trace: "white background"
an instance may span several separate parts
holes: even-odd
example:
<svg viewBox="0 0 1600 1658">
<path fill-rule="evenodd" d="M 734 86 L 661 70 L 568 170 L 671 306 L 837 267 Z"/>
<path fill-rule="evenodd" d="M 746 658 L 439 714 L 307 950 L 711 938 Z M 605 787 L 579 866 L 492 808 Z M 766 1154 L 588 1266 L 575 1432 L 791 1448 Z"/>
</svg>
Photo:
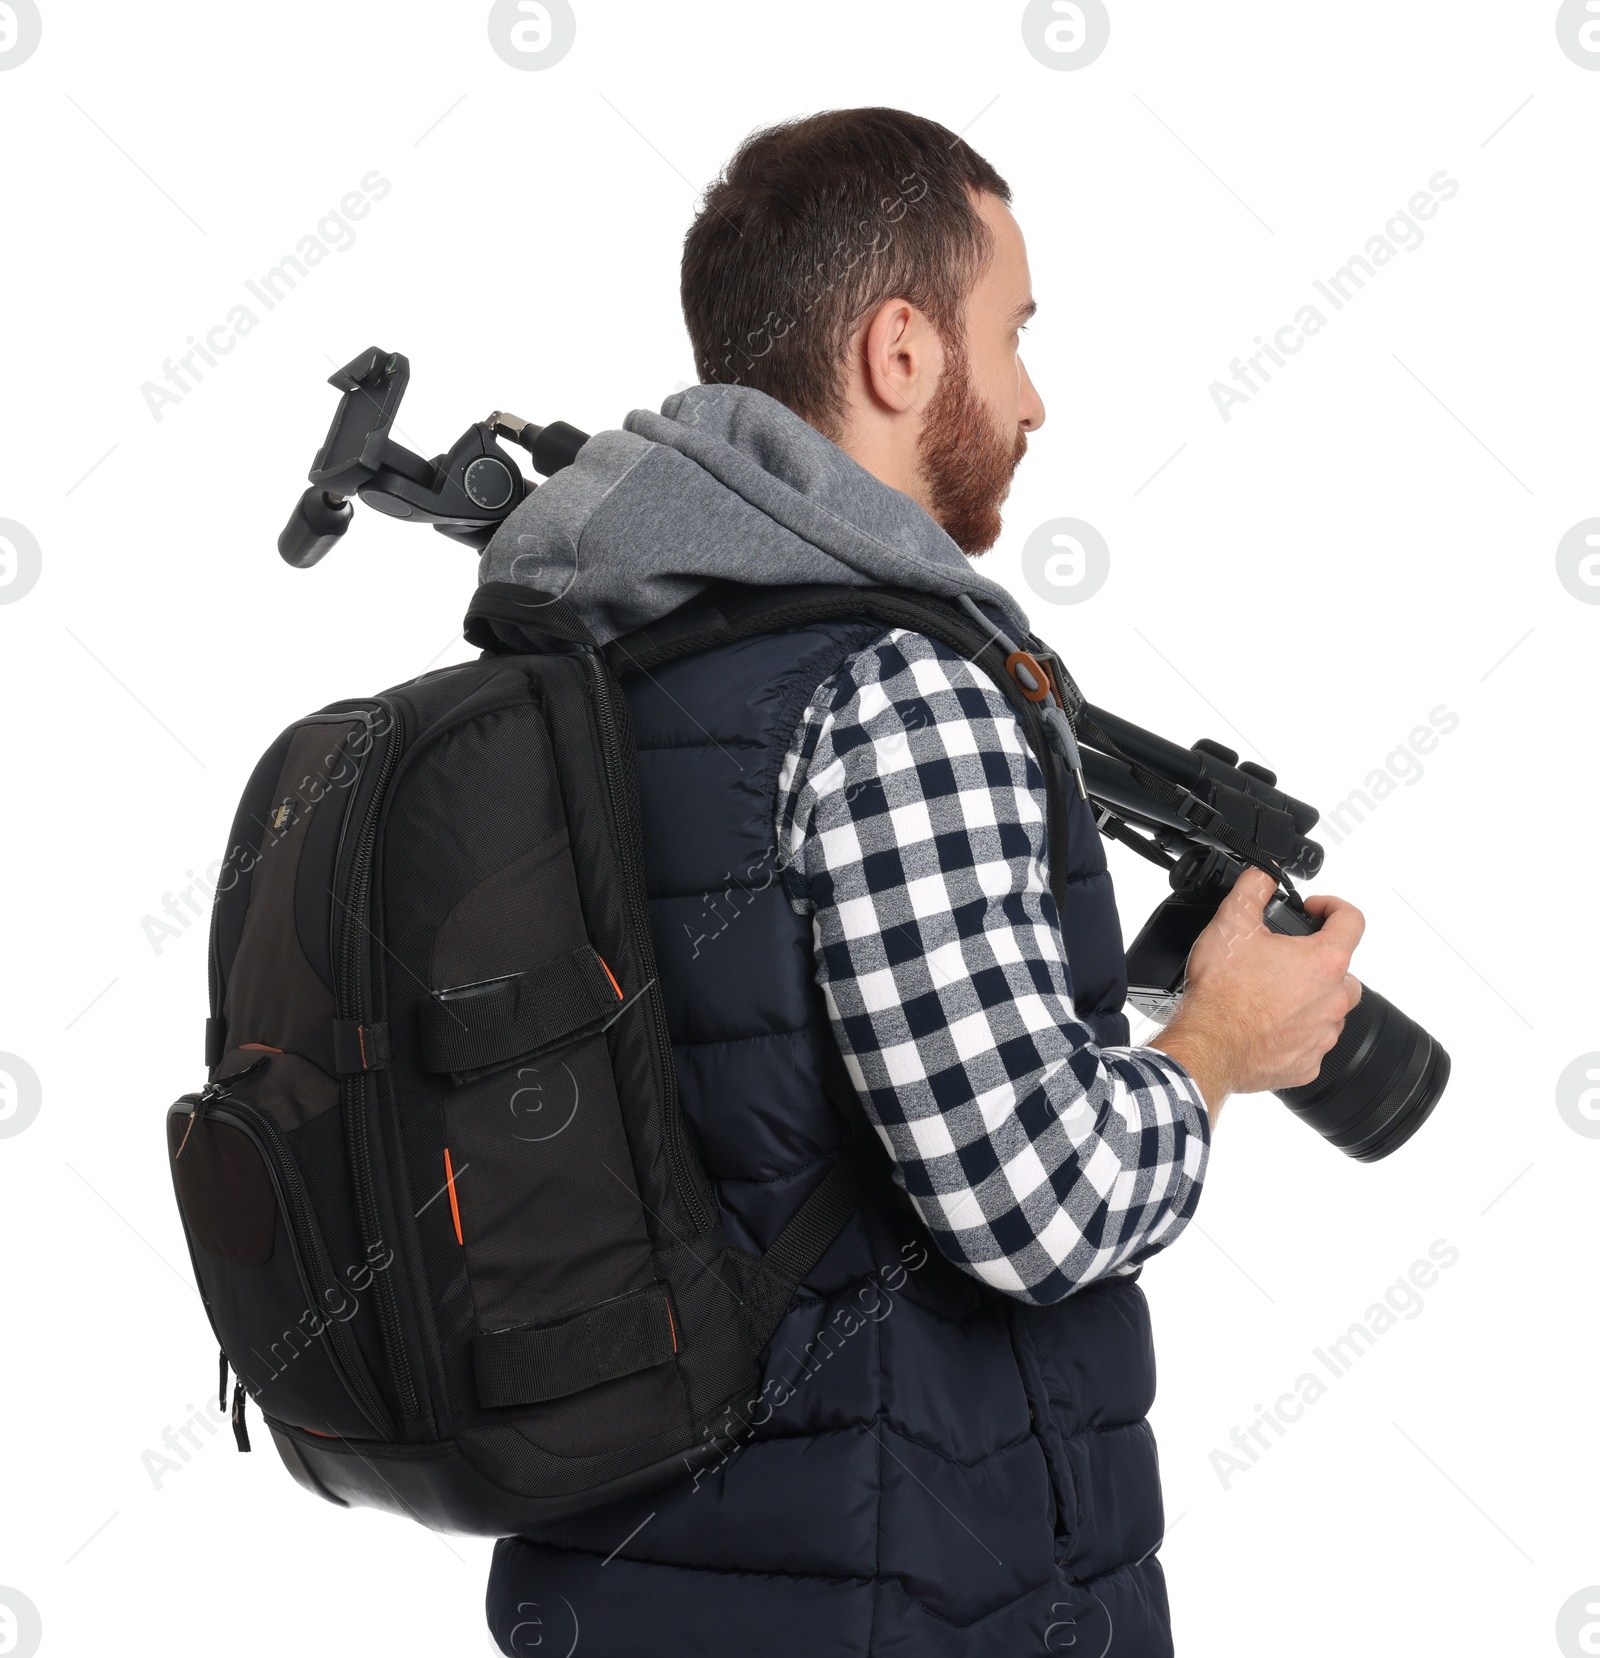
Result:
<svg viewBox="0 0 1600 1658">
<path fill-rule="evenodd" d="M 415 375 L 399 426 L 428 455 L 496 406 L 597 430 L 694 378 L 676 301 L 678 248 L 702 187 L 752 126 L 823 107 L 895 102 L 962 130 L 1012 183 L 1041 305 L 1025 354 L 1048 408 L 985 568 L 1018 591 L 1094 700 L 1180 739 L 1222 738 L 1325 808 L 1350 793 L 1442 704 L 1460 725 L 1331 855 L 1322 881 L 1368 914 L 1356 970 L 1427 1024 L 1454 1054 L 1454 1081 L 1423 1135 L 1378 1167 L 1347 1161 L 1264 1096 L 1228 1106 L 1196 1226 L 1147 1270 L 1163 1384 L 1155 1413 L 1171 1532 L 1163 1552 L 1183 1654 L 1554 1652 L 1560 1606 L 1599 1577 L 1595 1195 L 1600 1146 L 1557 1113 L 1557 1076 L 1600 1042 L 1592 896 L 1597 609 L 1558 584 L 1556 543 L 1599 509 L 1596 308 L 1599 81 L 1558 49 L 1554 0 L 1210 6 L 1114 0 L 1110 48 L 1075 73 L 1042 67 L 1023 46 L 1020 3 L 577 4 L 577 44 L 558 66 L 520 73 L 490 51 L 485 4 L 45 5 L 43 45 L 0 82 L 1 516 L 25 524 L 43 548 L 37 587 L 0 611 L 5 897 L 0 1043 L 42 1078 L 38 1120 L 0 1143 L 0 1577 L 39 1606 L 46 1654 L 481 1651 L 487 1544 L 320 1504 L 295 1487 L 265 1442 L 241 1459 L 224 1432 L 156 1487 L 141 1460 L 214 1386 L 215 1353 L 190 1277 L 161 1147 L 165 1105 L 202 1079 L 203 926 L 151 947 L 142 920 L 219 854 L 245 776 L 281 726 L 336 696 L 369 693 L 467 653 L 453 632 L 475 579 L 470 553 L 367 513 L 321 568 L 290 571 L 273 548 L 336 401 L 324 377 L 370 343 L 409 353 Z M 1460 192 L 1274 380 L 1224 423 L 1208 392 L 1443 168 Z M 1441 1238 L 1460 1260 L 1257 1464 L 1224 1485 L 1210 1458 Z M 375 168 L 393 187 L 335 252 L 157 422 L 140 393 Z M 1043 604 L 1022 583 L 1018 553 L 1031 528 L 1060 515 L 1095 524 L 1112 550 L 1105 588 L 1082 606 Z M 1129 936 L 1159 895 L 1159 878 L 1113 849 Z"/>
</svg>

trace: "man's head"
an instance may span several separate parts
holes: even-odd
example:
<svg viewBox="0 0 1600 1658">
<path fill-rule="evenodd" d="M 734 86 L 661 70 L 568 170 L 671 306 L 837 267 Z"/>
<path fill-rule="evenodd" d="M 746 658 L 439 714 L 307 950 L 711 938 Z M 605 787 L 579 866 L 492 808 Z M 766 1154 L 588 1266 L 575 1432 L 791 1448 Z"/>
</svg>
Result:
<svg viewBox="0 0 1600 1658">
<path fill-rule="evenodd" d="M 750 384 L 786 404 L 886 483 L 918 499 L 967 553 L 979 553 L 994 544 L 1011 475 L 1045 414 L 1018 355 L 1018 334 L 1034 307 L 1023 239 L 1008 209 L 1010 187 L 980 155 L 938 123 L 888 108 L 828 112 L 757 132 L 746 140 L 710 191 L 685 241 L 682 274 L 683 310 L 702 381 Z"/>
</svg>

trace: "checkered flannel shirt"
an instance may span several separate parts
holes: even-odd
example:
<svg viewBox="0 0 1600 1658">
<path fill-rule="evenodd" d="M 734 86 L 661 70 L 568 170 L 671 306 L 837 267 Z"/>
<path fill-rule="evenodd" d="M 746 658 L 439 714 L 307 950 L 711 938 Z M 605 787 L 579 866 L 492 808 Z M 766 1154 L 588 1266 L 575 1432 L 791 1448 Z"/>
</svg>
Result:
<svg viewBox="0 0 1600 1658">
<path fill-rule="evenodd" d="M 816 972 L 847 1070 L 905 1188 L 944 1254 L 988 1285 L 1031 1304 L 1050 1304 L 1098 1278 L 1123 1274 L 1177 1237 L 1197 1206 L 1211 1134 L 1203 1098 L 1183 1066 L 1154 1048 L 1101 1047 L 1076 1013 L 1057 911 L 1047 883 L 1045 779 L 1004 696 L 982 671 L 929 637 L 892 629 L 815 692 L 780 771 L 776 811 L 780 868 L 792 907 L 813 919 Z"/>
</svg>

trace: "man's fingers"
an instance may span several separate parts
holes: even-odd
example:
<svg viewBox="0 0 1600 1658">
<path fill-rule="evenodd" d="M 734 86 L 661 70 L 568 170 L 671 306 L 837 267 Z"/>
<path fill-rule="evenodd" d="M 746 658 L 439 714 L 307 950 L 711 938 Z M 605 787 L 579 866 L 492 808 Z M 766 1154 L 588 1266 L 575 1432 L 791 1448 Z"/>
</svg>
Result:
<svg viewBox="0 0 1600 1658">
<path fill-rule="evenodd" d="M 1345 951 L 1347 955 L 1353 952 L 1364 933 L 1365 921 L 1362 912 L 1349 902 L 1329 895 L 1312 895 L 1304 900 L 1307 912 L 1321 918 L 1323 925 L 1318 936 Z"/>
<path fill-rule="evenodd" d="M 1358 1004 L 1362 993 L 1362 984 L 1354 975 L 1347 973 L 1344 978 L 1344 985 L 1349 997 L 1349 1011 L 1353 1011 Z"/>
</svg>

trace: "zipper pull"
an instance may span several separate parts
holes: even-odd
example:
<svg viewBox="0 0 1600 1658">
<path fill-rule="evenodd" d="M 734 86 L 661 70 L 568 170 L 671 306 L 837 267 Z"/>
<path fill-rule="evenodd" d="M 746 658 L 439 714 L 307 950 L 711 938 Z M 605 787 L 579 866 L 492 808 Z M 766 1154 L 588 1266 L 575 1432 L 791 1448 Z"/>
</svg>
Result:
<svg viewBox="0 0 1600 1658">
<path fill-rule="evenodd" d="M 181 1161 L 185 1155 L 189 1141 L 201 1114 L 202 1104 L 199 1096 L 192 1096 L 196 1102 L 190 1113 L 189 1120 L 174 1156 L 174 1162 Z"/>
<path fill-rule="evenodd" d="M 233 1397 L 232 1412 L 232 1425 L 237 1447 L 240 1452 L 249 1452 L 251 1448 L 245 1416 L 246 1392 L 241 1378 L 236 1383 Z"/>
<path fill-rule="evenodd" d="M 219 1410 L 226 1411 L 228 1407 L 227 1396 L 227 1383 L 229 1372 L 229 1364 L 225 1350 L 219 1350 Z"/>
<path fill-rule="evenodd" d="M 199 1099 L 204 1104 L 229 1097 L 235 1085 L 259 1073 L 270 1062 L 271 1054 L 266 1054 L 248 1066 L 223 1078 L 207 1082 L 200 1094 Z"/>
<path fill-rule="evenodd" d="M 230 1089 L 224 1084 L 209 1081 L 198 1095 L 185 1096 L 194 1101 L 189 1120 L 174 1157 L 174 1162 L 183 1160 L 195 1129 L 203 1122 L 207 1108 L 214 1100 L 227 1097 Z M 226 1385 L 226 1373 L 224 1369 L 223 1389 Z"/>
<path fill-rule="evenodd" d="M 184 1157 L 195 1127 L 203 1122 L 207 1108 L 213 1103 L 230 1097 L 234 1085 L 257 1073 L 267 1064 L 269 1056 L 265 1056 L 248 1067 L 224 1079 L 208 1081 L 198 1094 L 182 1096 L 194 1102 L 189 1123 L 174 1156 L 175 1163 Z"/>
</svg>

